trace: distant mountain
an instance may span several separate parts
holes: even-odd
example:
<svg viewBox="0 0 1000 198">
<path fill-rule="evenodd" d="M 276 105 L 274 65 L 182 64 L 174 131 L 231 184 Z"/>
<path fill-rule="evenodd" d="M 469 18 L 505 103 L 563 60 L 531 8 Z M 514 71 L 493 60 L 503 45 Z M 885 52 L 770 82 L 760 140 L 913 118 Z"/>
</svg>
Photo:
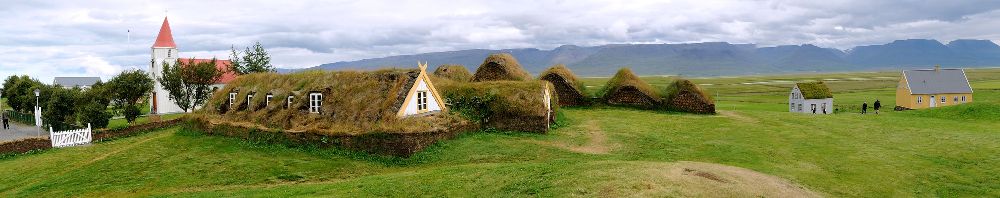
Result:
<svg viewBox="0 0 1000 198">
<path fill-rule="evenodd" d="M 1000 46 L 988 40 L 955 40 L 946 45 L 935 40 L 921 39 L 907 39 L 881 45 L 860 46 L 844 51 L 831 48 L 822 48 L 811 44 L 759 47 L 753 44 L 732 44 L 724 42 L 673 44 L 616 44 L 586 47 L 571 45 L 566 45 L 550 50 L 542 50 L 531 48 L 494 50 L 476 49 L 395 56 L 323 64 L 309 69 L 339 70 L 344 69 L 360 69 L 367 70 L 387 67 L 412 66 L 418 61 L 426 61 L 435 66 L 442 64 L 461 64 L 474 72 L 488 54 L 503 52 L 513 54 L 526 70 L 536 74 L 555 64 L 565 64 L 580 76 L 605 76 L 613 74 L 619 67 L 628 66 L 641 75 L 674 75 L 697 76 L 736 75 L 772 73 L 818 72 L 929 67 L 938 64 L 947 67 L 1000 66 Z M 283 73 L 298 71 L 281 69 Z"/>
</svg>

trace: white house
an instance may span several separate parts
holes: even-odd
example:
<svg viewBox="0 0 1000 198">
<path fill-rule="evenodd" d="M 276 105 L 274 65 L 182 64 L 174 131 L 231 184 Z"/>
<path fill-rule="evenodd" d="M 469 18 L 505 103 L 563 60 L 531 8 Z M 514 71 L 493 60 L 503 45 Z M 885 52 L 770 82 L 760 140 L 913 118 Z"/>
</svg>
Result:
<svg viewBox="0 0 1000 198">
<path fill-rule="evenodd" d="M 829 88 L 821 81 L 817 82 L 798 83 L 793 87 L 789 96 L 789 111 L 792 112 L 819 114 L 832 114 L 834 109 L 833 106 L 833 95 Z"/>
<path fill-rule="evenodd" d="M 70 89 L 75 87 L 79 87 L 83 89 L 88 89 L 95 84 L 102 80 L 98 77 L 54 77 L 53 84 L 59 86 L 63 88 Z"/>
<path fill-rule="evenodd" d="M 179 58 L 179 51 L 172 37 L 172 33 L 167 18 L 165 17 L 158 35 L 155 42 L 151 48 L 152 58 L 150 69 L 150 73 L 154 80 L 162 75 L 162 64 L 166 63 L 172 66 L 178 61 L 184 62 L 197 63 L 209 62 L 212 59 L 203 59 Z M 169 92 L 162 88 L 158 82 L 154 84 L 154 90 L 150 98 L 150 112 L 156 114 L 162 114 L 177 113 L 184 112 L 169 97 Z M 236 75 L 228 69 L 232 62 L 228 60 L 216 60 L 216 66 L 218 70 L 224 71 L 222 76 L 219 80 L 213 87 L 219 89 L 236 78 Z"/>
</svg>

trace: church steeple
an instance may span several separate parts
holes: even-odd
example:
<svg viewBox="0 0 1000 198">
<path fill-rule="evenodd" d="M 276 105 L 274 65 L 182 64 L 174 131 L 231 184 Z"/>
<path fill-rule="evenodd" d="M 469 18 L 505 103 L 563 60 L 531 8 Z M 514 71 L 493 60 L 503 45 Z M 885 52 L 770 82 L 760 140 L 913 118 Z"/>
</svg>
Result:
<svg viewBox="0 0 1000 198">
<path fill-rule="evenodd" d="M 176 48 L 176 44 L 174 42 L 169 24 L 167 17 L 164 18 L 164 19 L 158 35 L 154 44 L 152 47 L 157 48 L 157 47 L 170 48 Z"/>
</svg>

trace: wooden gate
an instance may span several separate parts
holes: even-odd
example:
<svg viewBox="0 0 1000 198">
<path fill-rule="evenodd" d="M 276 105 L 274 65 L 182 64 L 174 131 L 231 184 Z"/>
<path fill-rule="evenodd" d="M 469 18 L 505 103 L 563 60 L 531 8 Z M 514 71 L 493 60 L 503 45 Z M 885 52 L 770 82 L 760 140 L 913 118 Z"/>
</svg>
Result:
<svg viewBox="0 0 1000 198">
<path fill-rule="evenodd" d="M 92 139 L 92 133 L 91 126 L 88 122 L 87 129 L 78 129 L 74 130 L 60 131 L 56 132 L 50 126 L 50 139 L 53 147 L 66 147 L 79 145 L 86 144 L 90 143 Z"/>
</svg>

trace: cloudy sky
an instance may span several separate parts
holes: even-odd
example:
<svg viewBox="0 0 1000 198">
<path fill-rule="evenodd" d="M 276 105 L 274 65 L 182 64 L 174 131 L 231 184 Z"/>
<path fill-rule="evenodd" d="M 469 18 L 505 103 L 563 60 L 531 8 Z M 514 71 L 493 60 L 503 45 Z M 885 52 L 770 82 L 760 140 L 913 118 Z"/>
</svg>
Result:
<svg viewBox="0 0 1000 198">
<path fill-rule="evenodd" d="M 214 1 L 192 0 L 146 1 L 7 1 L 0 8 L 0 77 L 26 74 L 50 83 L 53 76 L 100 76 L 106 80 L 124 69 L 148 67 L 151 46 L 164 17 L 169 16 L 174 38 L 183 57 L 227 58 L 230 46 L 243 47 L 258 40 L 271 52 L 274 66 L 285 68 L 303 68 L 331 62 L 407 54 L 477 48 L 495 49 L 532 47 L 550 49 L 566 43 L 585 46 L 619 43 L 681 43 L 715 41 L 738 43 L 753 43 L 764 46 L 811 43 L 819 46 L 846 49 L 859 45 L 884 44 L 898 39 L 927 38 L 947 42 L 959 38 L 1000 40 L 1000 1 L 841 1 L 837 0 L 809 1 L 766 0 L 762 1 L 649 1 L 585 0 L 547 1 L 524 0 L 444 1 Z"/>
</svg>

